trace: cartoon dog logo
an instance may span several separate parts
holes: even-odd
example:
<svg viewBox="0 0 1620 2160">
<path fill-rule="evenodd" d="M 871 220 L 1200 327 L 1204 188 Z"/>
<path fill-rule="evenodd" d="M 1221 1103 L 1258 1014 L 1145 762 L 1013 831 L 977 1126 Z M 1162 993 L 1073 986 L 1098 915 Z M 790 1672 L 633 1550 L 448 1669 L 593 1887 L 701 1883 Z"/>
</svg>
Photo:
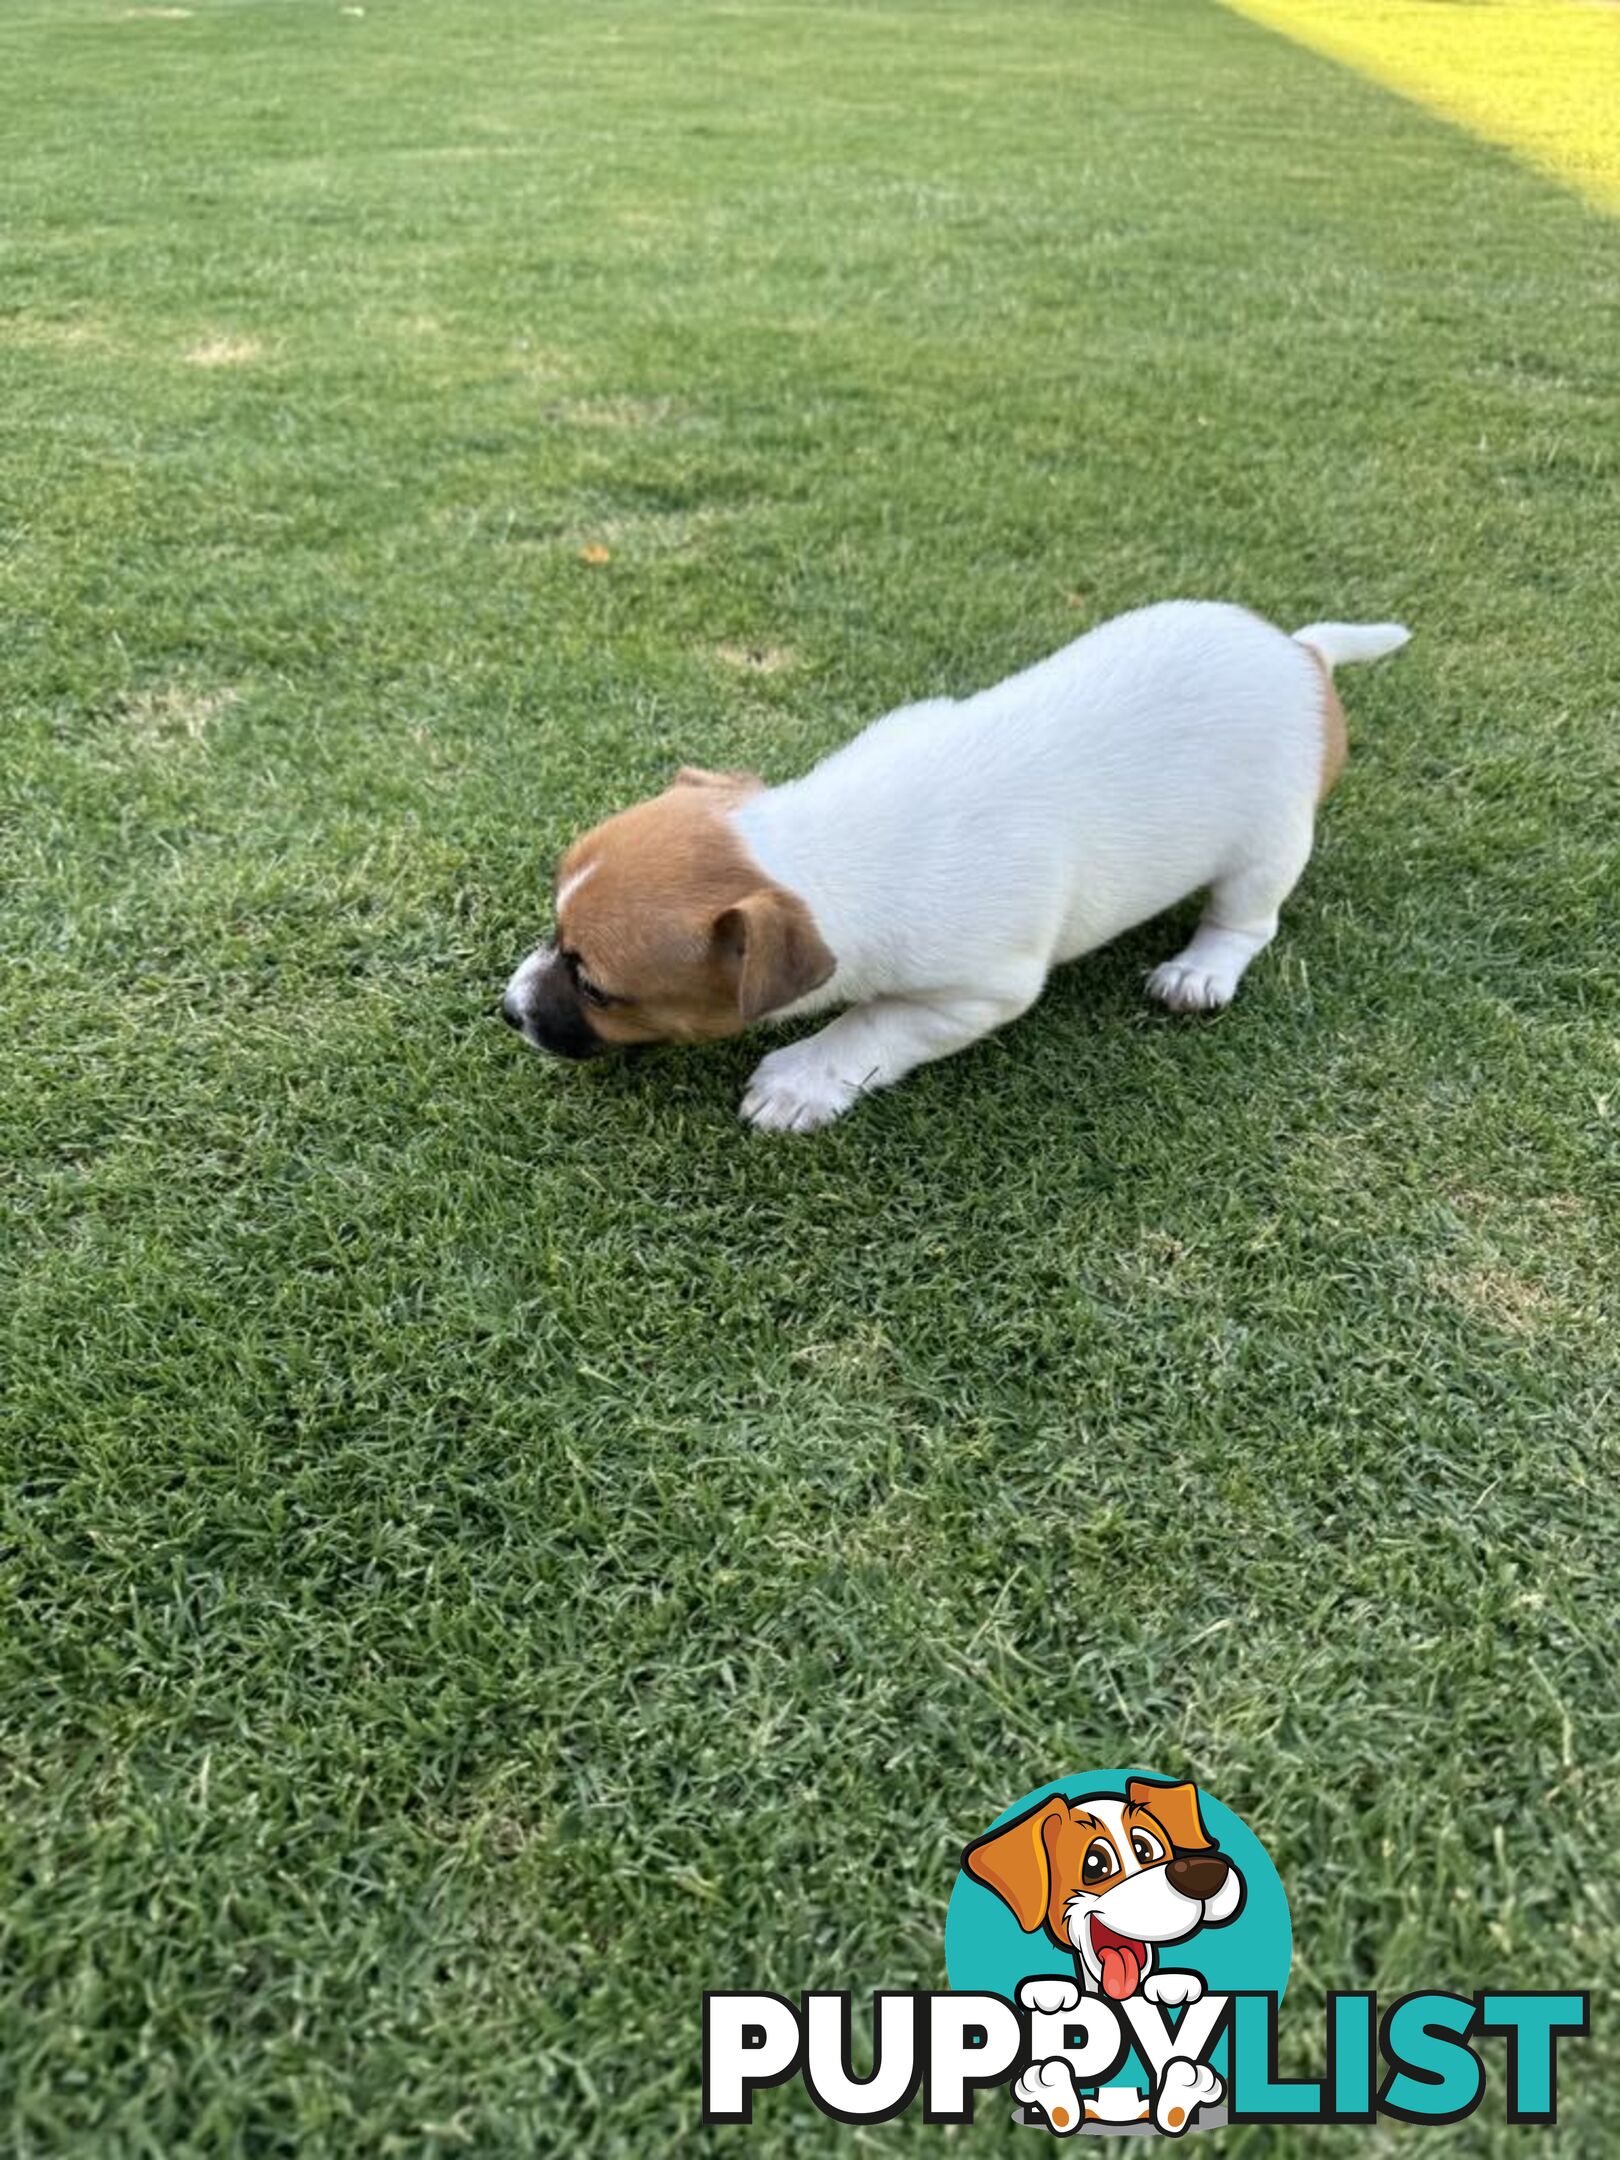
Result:
<svg viewBox="0 0 1620 2160">
<path fill-rule="evenodd" d="M 1096 1794 L 1074 1800 L 1055 1794 L 966 1847 L 962 1868 L 1007 1904 L 1025 1933 L 1041 1932 L 1074 1960 L 1075 1979 L 1031 1978 L 1021 1985 L 1018 1998 L 1029 2009 L 1055 2014 L 1078 2007 L 1085 1991 L 1122 2003 L 1139 1993 L 1155 2005 L 1188 2005 L 1203 1996 L 1203 1982 L 1198 1973 L 1159 1969 L 1159 1950 L 1236 1918 L 1246 1893 L 1241 1873 L 1203 1827 L 1195 1785 L 1131 1778 L 1124 1795 Z M 1034 2063 L 1013 2087 L 1018 2100 L 1041 2111 L 1049 2127 L 1067 2135 L 1088 2123 L 1150 2121 L 1164 2133 L 1180 2134 L 1199 2109 L 1222 2098 L 1222 2081 L 1209 2065 L 1172 2056 L 1148 2096 L 1133 2088 L 1107 2087 L 1082 2104 L 1066 2060 Z"/>
</svg>

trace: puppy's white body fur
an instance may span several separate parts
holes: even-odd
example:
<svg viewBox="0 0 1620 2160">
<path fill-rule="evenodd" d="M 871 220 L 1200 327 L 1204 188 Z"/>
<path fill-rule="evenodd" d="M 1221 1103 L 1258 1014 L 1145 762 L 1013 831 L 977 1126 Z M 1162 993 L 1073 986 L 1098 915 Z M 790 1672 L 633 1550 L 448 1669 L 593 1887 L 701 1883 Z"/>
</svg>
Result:
<svg viewBox="0 0 1620 2160">
<path fill-rule="evenodd" d="M 1114 618 L 1023 673 L 964 700 L 937 699 L 891 712 L 799 780 L 749 796 L 730 815 L 745 845 L 767 875 L 805 900 L 837 964 L 832 977 L 780 1018 L 840 1005 L 851 1008 L 814 1036 L 771 1053 L 754 1073 L 742 1113 L 761 1128 L 807 1130 L 838 1116 L 860 1096 L 1014 1018 L 1037 998 L 1051 967 L 1092 950 L 1201 889 L 1210 899 L 1192 943 L 1150 976 L 1149 989 L 1175 1010 L 1211 1010 L 1228 1003 L 1247 964 L 1274 936 L 1278 909 L 1308 860 L 1327 758 L 1327 673 L 1336 661 L 1377 657 L 1407 641 L 1401 626 L 1316 624 L 1291 637 L 1237 606 L 1177 601 Z"/>
</svg>

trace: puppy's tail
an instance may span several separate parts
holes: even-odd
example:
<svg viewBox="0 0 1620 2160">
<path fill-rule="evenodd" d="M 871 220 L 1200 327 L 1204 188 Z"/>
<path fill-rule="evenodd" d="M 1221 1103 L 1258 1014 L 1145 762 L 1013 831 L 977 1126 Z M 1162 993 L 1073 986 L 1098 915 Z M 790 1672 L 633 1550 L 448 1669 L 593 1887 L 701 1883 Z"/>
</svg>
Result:
<svg viewBox="0 0 1620 2160">
<path fill-rule="evenodd" d="M 1308 646 L 1318 655 L 1329 671 L 1341 663 L 1372 661 L 1401 648 L 1410 640 L 1411 631 L 1397 623 L 1361 624 L 1317 622 L 1305 626 L 1293 633 L 1295 641 Z"/>
</svg>

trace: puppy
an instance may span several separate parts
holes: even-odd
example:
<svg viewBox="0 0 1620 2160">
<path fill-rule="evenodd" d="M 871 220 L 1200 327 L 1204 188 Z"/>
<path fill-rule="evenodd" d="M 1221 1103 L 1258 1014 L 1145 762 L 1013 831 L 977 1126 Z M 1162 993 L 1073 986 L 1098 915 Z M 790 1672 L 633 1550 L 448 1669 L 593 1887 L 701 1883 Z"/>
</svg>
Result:
<svg viewBox="0 0 1620 2160">
<path fill-rule="evenodd" d="M 1003 1899 L 1025 1932 L 1042 1931 L 1074 1960 L 1077 1979 L 1086 1991 L 1121 2002 L 1137 1992 L 1155 1968 L 1158 1947 L 1186 1940 L 1202 1927 L 1223 1925 L 1236 1917 L 1246 1896 L 1241 1874 L 1204 1829 L 1194 1785 L 1131 1779 L 1124 1798 L 1102 1794 L 1073 1801 L 1055 1795 L 967 1848 L 961 1862 L 967 1873 Z"/>
<path fill-rule="evenodd" d="M 566 851 L 555 888 L 554 939 L 524 960 L 505 991 L 503 1015 L 536 1046 L 576 1059 L 627 1044 L 721 1038 L 760 1020 L 847 1008 L 819 1032 L 766 1055 L 746 1088 L 741 1115 L 762 1130 L 807 1132 L 843 1115 L 859 1098 L 1017 1018 L 1038 998 L 1050 968 L 1092 950 L 1200 889 L 1209 897 L 1192 942 L 1148 976 L 1149 993 L 1178 1013 L 1219 1010 L 1270 938 L 1312 848 L 1315 809 L 1345 762 L 1345 723 L 1331 680 L 1335 664 L 1379 657 L 1408 641 L 1401 625 L 1311 624 L 1290 637 L 1237 606 L 1175 601 L 1113 619 L 1004 683 L 963 700 L 937 699 L 892 711 L 800 779 L 773 789 L 746 775 L 682 770 L 665 793 L 609 819 Z"/>
</svg>

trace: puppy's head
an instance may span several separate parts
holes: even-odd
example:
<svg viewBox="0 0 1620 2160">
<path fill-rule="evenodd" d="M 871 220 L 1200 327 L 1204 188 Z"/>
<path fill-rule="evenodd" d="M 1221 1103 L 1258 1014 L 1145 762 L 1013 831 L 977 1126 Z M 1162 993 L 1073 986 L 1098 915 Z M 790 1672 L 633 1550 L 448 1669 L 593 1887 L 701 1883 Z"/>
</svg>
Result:
<svg viewBox="0 0 1620 2160">
<path fill-rule="evenodd" d="M 618 1047 L 661 1041 L 701 1041 L 729 1035 L 804 996 L 830 978 L 836 964 L 802 899 L 766 877 L 751 858 L 728 814 L 760 784 L 744 774 L 712 774 L 685 767 L 667 791 L 608 820 L 571 846 L 558 868 L 552 941 L 531 953 L 514 973 L 503 998 L 503 1016 L 539 1048 L 577 1059 Z"/>
<path fill-rule="evenodd" d="M 1075 1955 L 1090 1987 L 1121 2001 L 1134 1993 L 1155 1962 L 1155 1946 L 1183 1940 L 1203 1926 L 1218 1926 L 1236 1917 L 1245 1896 L 1241 1875 L 1205 1831 L 1194 1786 L 1131 1778 L 1123 1798 L 1103 1794 L 1076 1801 L 1055 1795 L 966 1849 L 963 1868 L 1007 1903 L 1025 1932 L 1041 1931 Z"/>
</svg>

